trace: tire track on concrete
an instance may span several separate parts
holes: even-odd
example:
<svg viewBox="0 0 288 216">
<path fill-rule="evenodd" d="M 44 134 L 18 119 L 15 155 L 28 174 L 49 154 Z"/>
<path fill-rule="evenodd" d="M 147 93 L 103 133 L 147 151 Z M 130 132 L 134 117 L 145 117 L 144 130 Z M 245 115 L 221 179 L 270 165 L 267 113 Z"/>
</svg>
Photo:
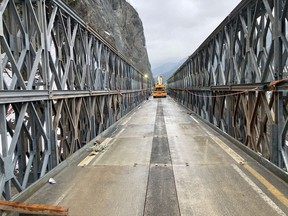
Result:
<svg viewBox="0 0 288 216">
<path fill-rule="evenodd" d="M 161 99 L 158 101 L 155 124 L 154 127 L 154 135 L 153 139 L 151 155 L 149 172 L 147 188 L 144 211 L 143 215 L 146 216 L 166 216 L 171 215 L 175 216 L 180 215 L 180 212 L 177 194 L 173 169 L 168 140 Z"/>
</svg>

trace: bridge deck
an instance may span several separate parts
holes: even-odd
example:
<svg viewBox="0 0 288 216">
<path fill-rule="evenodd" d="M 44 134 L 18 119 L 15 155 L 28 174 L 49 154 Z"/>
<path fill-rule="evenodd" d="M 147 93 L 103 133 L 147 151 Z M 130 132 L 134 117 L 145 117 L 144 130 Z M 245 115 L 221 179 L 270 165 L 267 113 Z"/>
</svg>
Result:
<svg viewBox="0 0 288 216">
<path fill-rule="evenodd" d="M 117 128 L 111 135 L 101 141 L 108 146 L 102 153 L 82 159 L 72 164 L 54 177 L 56 184 L 47 184 L 27 201 L 31 202 L 65 206 L 69 208 L 69 215 L 112 215 L 130 216 L 141 215 L 161 216 L 175 215 L 230 215 L 258 215 L 267 216 L 288 214 L 287 199 L 288 195 L 287 184 L 272 174 L 215 132 L 191 115 L 187 114 L 187 110 L 179 106 L 170 98 L 163 99 L 151 99 L 142 104 L 139 108 L 119 122 Z M 87 166 L 80 166 L 87 162 Z"/>
</svg>

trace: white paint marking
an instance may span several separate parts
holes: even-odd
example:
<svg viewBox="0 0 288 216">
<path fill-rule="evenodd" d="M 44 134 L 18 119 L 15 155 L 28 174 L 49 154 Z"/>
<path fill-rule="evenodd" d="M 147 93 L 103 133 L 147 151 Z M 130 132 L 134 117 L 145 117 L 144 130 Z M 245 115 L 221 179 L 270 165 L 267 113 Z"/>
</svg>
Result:
<svg viewBox="0 0 288 216">
<path fill-rule="evenodd" d="M 205 128 L 199 124 L 199 127 L 209 135 L 207 136 L 210 136 L 213 140 L 215 136 L 212 134 Z"/>
<path fill-rule="evenodd" d="M 220 147 L 231 157 L 238 163 L 241 164 L 245 163 L 245 160 L 238 154 L 228 146 L 220 139 L 212 134 L 200 125 L 201 128 L 216 142 L 219 146 Z M 196 121 L 191 115 L 191 119 L 192 117 L 197 123 L 197 119 Z"/>
<path fill-rule="evenodd" d="M 136 112 L 132 113 L 134 114 L 131 114 L 130 118 L 136 114 Z"/>
<path fill-rule="evenodd" d="M 112 139 L 113 138 L 107 138 L 100 144 L 103 145 L 108 145 L 109 143 Z"/>
<path fill-rule="evenodd" d="M 128 122 L 132 117 L 132 116 L 136 114 L 136 112 L 135 112 L 132 114 L 131 115 L 126 121 L 121 124 L 123 126 L 127 124 Z"/>
<path fill-rule="evenodd" d="M 190 116 L 198 125 L 199 123 L 199 121 L 194 118 L 195 117 Z"/>
<path fill-rule="evenodd" d="M 122 128 L 124 129 L 121 129 L 117 135 L 116 134 L 115 138 L 119 137 L 119 135 L 126 129 Z"/>
<path fill-rule="evenodd" d="M 122 126 L 126 125 L 131 118 L 130 116 L 126 121 L 121 124 Z"/>
<path fill-rule="evenodd" d="M 221 140 L 217 137 L 213 136 L 215 137 L 212 136 L 212 138 L 225 152 L 229 155 L 238 163 L 240 163 L 240 164 L 245 162 L 245 160 L 233 150 L 228 146 Z"/>
<path fill-rule="evenodd" d="M 76 184 L 71 185 L 59 198 L 55 201 L 54 205 L 59 205 L 59 204 L 67 195 L 68 194 L 69 194 L 73 187 L 74 189 L 75 185 Z"/>
<path fill-rule="evenodd" d="M 263 200 L 275 210 L 278 214 L 283 216 L 286 215 L 267 195 L 244 173 L 239 167 L 234 164 L 233 163 L 233 167 L 248 184 L 252 187 L 254 191 L 256 191 Z M 239 164 L 243 165 L 243 167 L 247 169 L 247 170 L 259 180 L 259 177 L 253 172 L 251 171 L 255 171 L 247 164 L 245 164 L 245 160 L 233 150 L 228 146 L 221 140 L 217 137 L 213 136 L 215 137 L 212 137 L 219 146 L 229 155 Z M 274 191 L 270 191 L 273 195 L 283 203 L 279 197 L 272 192 Z M 269 189 L 265 183 L 264 186 L 268 188 Z"/>
<path fill-rule="evenodd" d="M 234 164 L 232 166 L 241 177 L 249 184 L 252 188 L 267 204 L 271 206 L 273 210 L 275 210 L 278 214 L 282 216 L 286 216 L 286 214 L 270 199 L 255 183 L 251 180 L 249 178 L 239 167 Z"/>
</svg>

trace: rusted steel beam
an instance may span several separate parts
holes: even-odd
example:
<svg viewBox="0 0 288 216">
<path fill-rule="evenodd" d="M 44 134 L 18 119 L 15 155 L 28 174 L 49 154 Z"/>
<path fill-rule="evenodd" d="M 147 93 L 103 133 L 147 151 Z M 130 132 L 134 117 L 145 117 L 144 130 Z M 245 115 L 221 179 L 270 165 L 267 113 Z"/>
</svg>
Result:
<svg viewBox="0 0 288 216">
<path fill-rule="evenodd" d="M 15 202 L 3 200 L 0 200 L 0 210 L 8 212 L 29 214 L 34 215 L 40 215 L 67 216 L 68 214 L 68 208 L 67 208 L 60 206 L 55 206 L 44 204 L 35 204 L 29 203 Z"/>
</svg>

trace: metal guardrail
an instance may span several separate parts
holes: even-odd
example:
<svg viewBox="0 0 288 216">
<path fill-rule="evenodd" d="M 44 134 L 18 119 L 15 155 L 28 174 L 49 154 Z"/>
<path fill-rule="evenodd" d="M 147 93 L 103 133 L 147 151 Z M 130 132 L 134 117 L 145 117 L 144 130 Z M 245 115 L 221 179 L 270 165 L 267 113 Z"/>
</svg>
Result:
<svg viewBox="0 0 288 216">
<path fill-rule="evenodd" d="M 288 166 L 288 147 L 287 143 L 288 115 L 288 42 L 287 38 L 288 24 L 287 14 L 288 1 L 268 0 L 243 0 L 173 75 L 168 79 L 168 87 L 170 91 L 170 95 L 183 105 L 187 107 L 204 119 L 260 155 L 287 172 Z"/>
<path fill-rule="evenodd" d="M 10 199 L 36 181 L 122 117 L 145 99 L 149 88 L 149 80 L 130 63 L 127 59 L 83 21 L 65 4 L 58 0 L 2 0 L 0 7 L 0 99 L 0 189 L 3 199 Z"/>
</svg>

